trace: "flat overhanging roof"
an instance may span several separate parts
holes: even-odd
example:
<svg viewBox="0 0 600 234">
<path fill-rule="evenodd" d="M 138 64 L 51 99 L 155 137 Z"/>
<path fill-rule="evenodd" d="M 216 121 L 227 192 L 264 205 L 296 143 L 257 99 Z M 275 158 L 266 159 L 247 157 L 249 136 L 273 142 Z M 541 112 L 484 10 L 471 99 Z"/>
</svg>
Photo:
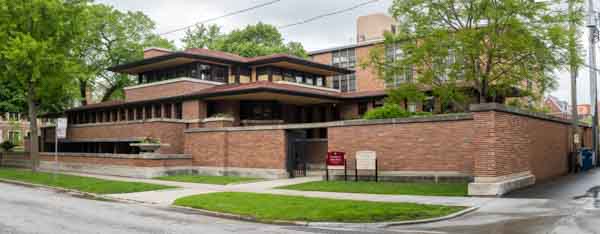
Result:
<svg viewBox="0 0 600 234">
<path fill-rule="evenodd" d="M 278 100 L 286 103 L 305 104 L 330 103 L 338 103 L 347 100 L 354 100 L 385 97 L 386 95 L 385 91 L 375 91 L 348 93 L 342 93 L 336 90 L 322 87 L 306 87 L 308 86 L 287 82 L 274 82 L 263 81 L 243 84 L 217 86 L 205 89 L 190 94 L 136 101 L 112 101 L 88 105 L 70 109 L 67 112 L 75 111 L 101 109 L 113 109 L 118 107 L 144 105 L 159 102 L 193 100 L 194 99 L 207 100 Z"/>
<path fill-rule="evenodd" d="M 342 68 L 316 62 L 306 59 L 284 54 L 276 54 L 251 58 L 247 58 L 227 53 L 202 49 L 191 49 L 185 51 L 175 52 L 118 65 L 108 68 L 109 71 L 130 74 L 136 74 L 146 71 L 186 64 L 199 61 L 205 63 L 232 66 L 244 65 L 252 67 L 268 66 L 272 66 L 291 69 L 313 73 L 318 75 L 329 76 L 352 73 L 353 70 Z"/>
</svg>

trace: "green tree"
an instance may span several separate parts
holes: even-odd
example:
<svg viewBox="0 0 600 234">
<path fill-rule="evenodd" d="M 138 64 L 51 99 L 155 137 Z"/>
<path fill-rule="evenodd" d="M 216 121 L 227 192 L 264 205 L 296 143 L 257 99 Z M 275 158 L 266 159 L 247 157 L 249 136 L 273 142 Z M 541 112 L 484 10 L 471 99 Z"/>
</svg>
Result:
<svg viewBox="0 0 600 234">
<path fill-rule="evenodd" d="M 106 70 L 107 67 L 136 60 L 143 59 L 143 48 L 158 47 L 170 49 L 175 49 L 173 43 L 161 37 L 154 33 L 155 23 L 147 16 L 141 12 L 122 12 L 106 5 L 96 4 L 88 7 L 88 30 L 77 51 L 86 72 L 79 77 L 79 89 L 82 105 L 87 104 L 85 97 L 93 90 L 99 95 L 101 101 L 123 98 L 123 88 L 135 82 L 127 75 L 114 73 Z"/>
<path fill-rule="evenodd" d="M 293 42 L 285 43 L 283 37 L 276 27 L 268 24 L 259 23 L 255 25 L 249 25 L 242 29 L 237 29 L 225 34 L 221 33 L 219 27 L 215 25 L 206 26 L 202 25 L 186 32 L 186 36 L 182 40 L 187 48 L 204 48 L 232 53 L 247 57 L 251 57 L 268 55 L 276 53 L 281 53 L 293 55 L 300 57 L 307 57 L 307 53 L 299 42 Z"/>
<path fill-rule="evenodd" d="M 217 25 L 211 25 L 207 26 L 203 25 L 198 25 L 193 28 L 195 29 L 188 29 L 182 41 L 185 49 L 192 48 L 203 48 L 208 49 L 215 45 L 215 41 L 219 40 L 223 35 L 221 32 L 221 28 Z"/>
<path fill-rule="evenodd" d="M 19 1 L 5 0 L 0 0 L 0 40 L 4 43 L 0 43 L 0 79 L 4 81 L 9 80 L 15 88 L 16 95 L 24 94 L 26 100 L 31 134 L 30 146 L 33 169 L 35 171 L 39 163 L 37 118 L 40 110 L 57 108 L 59 101 L 71 98 L 76 86 L 76 75 L 80 72 L 78 64 L 72 48 L 77 47 L 80 38 L 85 30 L 85 19 L 83 15 L 88 4 L 86 1 L 44 0 L 23 0 Z"/>
<path fill-rule="evenodd" d="M 385 48 L 397 47 L 392 56 L 401 55 L 394 59 L 388 59 L 390 55 L 382 47 L 372 51 L 370 59 L 366 63 L 374 66 L 383 79 L 389 80 L 402 70 L 412 67 L 415 71 L 414 81 L 433 90 L 434 94 L 445 96 L 447 102 L 457 102 L 461 99 L 466 100 L 461 94 L 467 89 L 460 88 L 468 84 L 475 89 L 479 102 L 502 101 L 501 97 L 511 94 L 516 87 L 524 87 L 527 83 L 536 92 L 541 93 L 556 86 L 555 71 L 568 65 L 568 30 L 565 26 L 568 18 L 567 12 L 554 10 L 553 5 L 561 2 L 557 0 L 546 1 L 542 3 L 528 0 L 489 0 L 467 1 L 446 0 L 434 1 L 412 0 L 394 0 L 390 12 L 399 22 L 395 35 L 388 32 L 385 36 Z"/>
</svg>

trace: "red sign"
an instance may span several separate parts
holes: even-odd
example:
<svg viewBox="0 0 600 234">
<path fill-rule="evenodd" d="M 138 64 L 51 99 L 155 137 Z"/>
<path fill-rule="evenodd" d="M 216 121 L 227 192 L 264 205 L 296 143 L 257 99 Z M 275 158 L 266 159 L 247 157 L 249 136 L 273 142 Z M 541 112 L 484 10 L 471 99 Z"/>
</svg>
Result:
<svg viewBox="0 0 600 234">
<path fill-rule="evenodd" d="M 328 166 L 341 166 L 345 165 L 345 152 L 337 152 L 333 151 L 335 152 L 328 152 L 326 161 Z"/>
</svg>

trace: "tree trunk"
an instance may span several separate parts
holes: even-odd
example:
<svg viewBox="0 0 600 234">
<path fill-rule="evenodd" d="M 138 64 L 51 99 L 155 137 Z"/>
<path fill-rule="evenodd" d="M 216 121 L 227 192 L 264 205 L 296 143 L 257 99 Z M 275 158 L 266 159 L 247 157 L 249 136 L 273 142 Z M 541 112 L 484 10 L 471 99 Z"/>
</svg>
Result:
<svg viewBox="0 0 600 234">
<path fill-rule="evenodd" d="M 88 82 L 84 80 L 79 80 L 79 87 L 80 95 L 82 99 L 81 100 L 81 105 L 84 106 L 88 104 L 87 101 L 87 88 Z"/>
<path fill-rule="evenodd" d="M 39 140 L 38 136 L 37 115 L 37 106 L 35 102 L 35 90 L 33 84 L 29 84 L 28 91 L 27 101 L 28 105 L 28 113 L 30 125 L 30 155 L 32 171 L 36 172 L 39 165 Z"/>
<path fill-rule="evenodd" d="M 479 94 L 479 104 L 488 102 L 487 101 L 487 97 L 488 87 L 487 79 L 482 79 L 482 81 L 480 85 Z"/>
</svg>

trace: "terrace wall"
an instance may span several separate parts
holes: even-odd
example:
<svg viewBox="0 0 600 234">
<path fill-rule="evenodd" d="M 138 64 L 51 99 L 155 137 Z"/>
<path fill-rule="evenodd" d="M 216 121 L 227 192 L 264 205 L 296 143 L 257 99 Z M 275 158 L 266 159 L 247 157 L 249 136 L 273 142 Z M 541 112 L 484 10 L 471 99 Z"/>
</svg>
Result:
<svg viewBox="0 0 600 234">
<path fill-rule="evenodd" d="M 215 129 L 199 129 L 186 131 L 185 136 L 185 153 L 192 156 L 192 166 L 203 168 L 207 174 L 232 174 L 272 178 L 285 177 L 286 151 L 286 139 L 285 130 L 233 131 L 227 130 L 227 128 Z"/>
<path fill-rule="evenodd" d="M 189 155 L 143 154 L 106 154 L 84 153 L 59 153 L 56 161 L 53 153 L 40 153 L 40 168 L 44 170 L 56 170 L 74 172 L 89 173 L 144 178 L 149 178 L 182 172 L 187 172 L 192 170 L 191 166 L 191 158 Z"/>
<path fill-rule="evenodd" d="M 183 132 L 186 127 L 185 123 L 178 121 L 157 120 L 136 121 L 105 123 L 90 124 L 72 125 L 68 127 L 67 136 L 69 140 L 86 140 L 113 139 L 142 139 L 146 137 L 157 138 L 164 144 L 169 144 L 169 146 L 164 146 L 160 148 L 159 153 L 168 154 L 180 154 L 184 152 L 184 134 Z"/>
</svg>

